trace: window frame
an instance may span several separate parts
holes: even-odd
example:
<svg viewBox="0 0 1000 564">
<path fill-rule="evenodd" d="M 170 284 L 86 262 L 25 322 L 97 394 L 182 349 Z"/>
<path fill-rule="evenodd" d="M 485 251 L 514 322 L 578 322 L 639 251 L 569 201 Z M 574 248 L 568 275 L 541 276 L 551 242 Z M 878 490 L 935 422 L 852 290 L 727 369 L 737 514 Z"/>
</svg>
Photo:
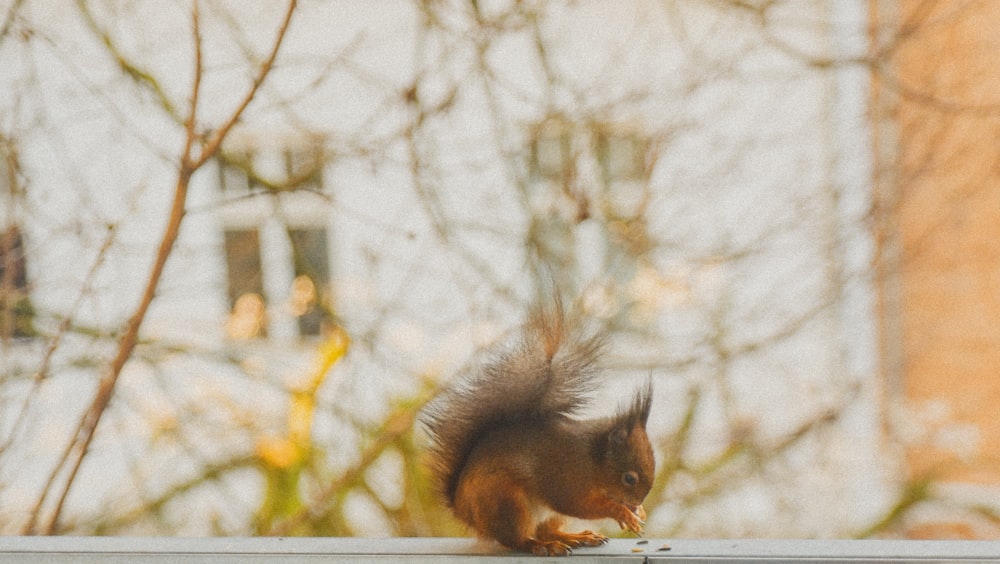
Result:
<svg viewBox="0 0 1000 564">
<path fill-rule="evenodd" d="M 222 199 L 217 215 L 222 235 L 221 260 L 225 273 L 228 310 L 224 336 L 229 340 L 306 340 L 322 336 L 333 321 L 331 224 L 324 207 L 316 205 L 316 193 L 324 192 L 323 169 L 324 150 L 317 137 L 307 137 L 276 146 L 272 144 L 262 146 L 246 141 L 216 158 L 219 193 Z M 238 252 L 232 239 L 236 233 L 257 233 L 242 259 L 231 255 Z M 235 261 L 242 260 L 248 272 L 234 273 Z M 242 312 L 236 312 L 237 302 L 245 296 L 252 296 L 244 300 Z M 254 280 L 241 289 L 241 281 L 249 278 Z M 266 178 L 263 169 L 271 165 Z M 260 160 L 268 160 L 263 167 Z"/>
</svg>

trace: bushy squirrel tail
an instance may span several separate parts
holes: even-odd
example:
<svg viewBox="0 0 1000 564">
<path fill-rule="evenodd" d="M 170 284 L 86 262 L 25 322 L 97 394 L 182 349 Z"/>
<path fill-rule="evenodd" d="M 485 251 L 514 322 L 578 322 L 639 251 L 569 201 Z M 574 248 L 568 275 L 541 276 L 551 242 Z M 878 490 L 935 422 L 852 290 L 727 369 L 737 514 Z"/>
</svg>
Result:
<svg viewBox="0 0 1000 564">
<path fill-rule="evenodd" d="M 535 307 L 522 328 L 519 339 L 513 347 L 499 352 L 491 362 L 446 389 L 427 406 L 421 419 L 432 441 L 429 451 L 431 470 L 449 504 L 453 502 L 459 476 L 469 454 L 481 436 L 516 421 L 520 424 L 572 413 L 586 404 L 597 385 L 596 362 L 603 346 L 603 340 L 599 334 L 586 335 L 578 318 L 567 316 L 559 299 L 555 298 L 551 305 Z"/>
</svg>

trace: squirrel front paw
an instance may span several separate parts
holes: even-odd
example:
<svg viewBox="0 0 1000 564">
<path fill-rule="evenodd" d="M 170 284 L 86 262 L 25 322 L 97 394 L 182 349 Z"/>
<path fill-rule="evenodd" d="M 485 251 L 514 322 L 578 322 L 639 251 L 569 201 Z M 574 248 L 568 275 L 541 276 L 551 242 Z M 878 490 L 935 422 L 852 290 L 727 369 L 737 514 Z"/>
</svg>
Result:
<svg viewBox="0 0 1000 564">
<path fill-rule="evenodd" d="M 634 509 L 627 505 L 620 505 L 618 514 L 615 518 L 621 528 L 638 534 L 642 533 L 642 528 L 646 514 L 644 508 L 640 505 Z"/>
</svg>

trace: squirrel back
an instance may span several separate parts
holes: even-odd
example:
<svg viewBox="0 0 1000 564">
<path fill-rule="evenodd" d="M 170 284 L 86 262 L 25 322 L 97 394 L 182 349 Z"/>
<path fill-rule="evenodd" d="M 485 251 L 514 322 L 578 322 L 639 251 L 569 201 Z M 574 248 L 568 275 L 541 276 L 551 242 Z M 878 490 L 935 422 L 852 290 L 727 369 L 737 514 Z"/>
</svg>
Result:
<svg viewBox="0 0 1000 564">
<path fill-rule="evenodd" d="M 432 440 L 430 451 L 431 469 L 449 505 L 453 504 L 460 474 L 473 448 L 485 433 L 514 423 L 537 422 L 541 424 L 546 420 L 571 415 L 589 402 L 589 396 L 597 387 L 597 361 L 605 340 L 598 334 L 585 334 L 576 319 L 567 319 L 560 301 L 556 299 L 550 307 L 535 307 L 522 328 L 519 340 L 513 347 L 500 353 L 480 370 L 444 391 L 426 408 L 422 421 Z"/>
</svg>

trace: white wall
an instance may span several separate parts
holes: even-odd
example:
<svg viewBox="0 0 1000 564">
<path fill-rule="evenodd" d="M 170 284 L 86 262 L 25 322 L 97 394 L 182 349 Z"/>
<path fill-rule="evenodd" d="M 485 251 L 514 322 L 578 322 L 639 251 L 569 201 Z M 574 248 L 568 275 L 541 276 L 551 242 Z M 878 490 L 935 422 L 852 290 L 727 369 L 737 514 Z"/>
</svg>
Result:
<svg viewBox="0 0 1000 564">
<path fill-rule="evenodd" d="M 600 211 L 601 182 L 583 162 L 577 188 L 592 200 L 594 215 L 568 233 L 575 250 L 574 282 L 594 309 L 624 330 L 613 363 L 625 377 L 653 373 L 658 385 L 654 425 L 664 434 L 678 422 L 675 399 L 696 387 L 705 393 L 691 460 L 710 457 L 726 446 L 733 430 L 745 427 L 776 440 L 817 413 L 860 394 L 835 431 L 806 443 L 766 475 L 740 482 L 733 492 L 686 514 L 665 505 L 649 526 L 690 535 L 765 534 L 837 536 L 858 528 L 885 502 L 876 442 L 868 235 L 863 223 L 869 179 L 864 73 L 853 66 L 822 66 L 822 60 L 852 58 L 864 49 L 864 2 L 779 3 L 763 20 L 724 2 L 582 2 L 546 5 L 539 29 L 549 63 L 541 64 L 530 27 L 516 16 L 497 22 L 491 35 L 474 25 L 465 3 L 439 12 L 439 26 L 421 30 L 422 13 L 408 2 L 303 2 L 274 71 L 233 138 L 271 143 L 304 131 L 326 135 L 330 161 L 324 172 L 327 195 L 293 194 L 279 200 L 287 217 L 328 223 L 336 310 L 355 342 L 351 355 L 334 373 L 323 402 L 366 406 L 376 418 L 390 397 L 413 391 L 422 373 L 448 379 L 476 350 L 514 327 L 533 291 L 525 246 L 537 189 L 528 177 L 526 160 L 530 127 L 549 115 L 625 125 L 654 138 L 655 168 L 635 189 L 647 194 L 644 226 L 652 247 L 640 256 L 626 257 L 610 235 L 614 222 Z M 38 325 L 53 332 L 64 315 L 100 331 L 114 331 L 135 307 L 169 206 L 182 131 L 146 89 L 122 73 L 73 9 L 60 2 L 28 0 L 0 50 L 0 132 L 17 141 L 28 198 L 23 220 L 29 236 L 33 302 L 44 314 Z M 221 229 L 273 207 L 271 197 L 225 206 L 213 164 L 194 176 L 185 227 L 143 331 L 149 362 L 132 362 L 123 375 L 115 410 L 103 429 L 68 508 L 83 517 L 110 503 L 124 503 L 141 486 L 169 483 L 217 440 L 236 452 L 255 440 L 240 425 L 239 408 L 258 413 L 261 427 L 282 425 L 282 385 L 294 381 L 311 362 L 311 343 L 286 339 L 247 346 L 224 339 L 227 307 Z M 68 341 L 30 410 L 24 441 L 39 435 L 38 450 L 8 454 L 0 468 L 0 523 L 17 522 L 88 396 L 111 344 L 79 336 Z M 223 3 L 203 6 L 206 72 L 199 117 L 202 124 L 218 124 L 241 97 L 253 72 L 241 49 L 261 57 L 277 26 L 279 5 Z M 180 113 L 186 112 L 192 57 L 187 7 L 173 2 L 95 4 L 96 17 L 134 61 L 150 71 Z M 30 387 L 12 358 L 41 358 L 43 343 L 7 343 L 0 350 L 7 405 L 17 405 Z M 192 409 L 198 454 L 157 432 Z M 235 503 L 224 492 L 203 502 L 233 527 L 254 503 Z M 404 94 L 416 82 L 423 107 L 451 104 L 421 121 Z M 181 525 L 182 533 L 206 534 L 206 517 Z M 249 476 L 230 485 L 254 497 L 255 483 Z M 317 435 L 338 428 L 335 416 L 318 421 Z M 506 2 L 484 7 L 484 17 L 505 12 Z M 332 439 L 331 458 L 353 444 Z M 93 356 L 94 366 L 71 367 L 74 358 Z M 194 347 L 195 353 L 174 354 L 167 345 Z M 795 472 L 799 463 L 817 467 L 816 474 Z M 668 494 L 686 496 L 682 480 Z M 110 224 L 115 234 L 102 255 Z"/>
</svg>

